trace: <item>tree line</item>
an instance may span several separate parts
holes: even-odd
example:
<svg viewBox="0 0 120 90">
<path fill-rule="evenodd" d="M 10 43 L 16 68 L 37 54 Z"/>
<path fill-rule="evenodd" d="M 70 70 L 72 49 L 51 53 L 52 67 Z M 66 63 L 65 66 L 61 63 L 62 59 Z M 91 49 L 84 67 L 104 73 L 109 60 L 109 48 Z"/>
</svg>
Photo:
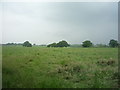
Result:
<svg viewBox="0 0 120 90">
<path fill-rule="evenodd" d="M 61 40 L 63 41 L 59 41 L 58 43 L 52 43 L 47 45 L 47 47 L 68 47 L 72 45 L 68 44 L 68 42 L 64 40 Z M 116 47 L 120 46 L 120 45 L 117 40 L 111 39 L 109 42 L 109 46 L 101 44 L 98 44 L 98 46 L 103 47 Z M 23 42 L 25 43 L 17 43 L 19 44 L 15 43 L 8 43 L 5 45 L 21 45 L 25 47 L 32 47 L 32 44 L 28 41 Z M 85 47 L 94 47 L 94 44 L 89 40 L 87 40 L 81 43 L 83 44 L 80 46 Z M 35 45 L 34 43 L 33 45 Z M 45 45 L 44 44 L 44 46 L 45 46 Z"/>
</svg>

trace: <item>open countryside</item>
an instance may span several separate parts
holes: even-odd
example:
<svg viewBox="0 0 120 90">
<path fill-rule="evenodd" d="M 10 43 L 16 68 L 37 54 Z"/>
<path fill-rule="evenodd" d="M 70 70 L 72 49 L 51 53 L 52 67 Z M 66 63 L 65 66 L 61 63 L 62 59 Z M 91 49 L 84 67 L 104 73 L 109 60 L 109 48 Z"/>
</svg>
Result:
<svg viewBox="0 0 120 90">
<path fill-rule="evenodd" d="M 93 47 L 55 47 L 37 46 L 35 45 L 31 47 L 27 43 L 28 47 L 24 47 L 24 43 L 22 47 L 22 45 L 4 45 L 3 48 L 3 88 L 13 88 L 11 87 L 20 88 L 115 88 L 119 87 L 119 83 L 118 64 L 118 48 L 106 47 L 101 47 L 97 48 Z"/>
<path fill-rule="evenodd" d="M 76 2 L 63 1 L 65 0 L 59 1 L 55 0 L 55 2 L 42 2 L 38 0 L 26 0 L 22 1 L 20 0 L 9 2 L 8 1 L 4 2 L 2 1 L 0 4 L 0 21 L 1 19 L 0 25 L 2 25 L 1 32 L 2 30 L 2 39 L 0 39 L 0 48 L 2 48 L 2 73 L 0 73 L 0 81 L 2 78 L 2 85 L 0 84 L 0 88 L 16 88 L 120 88 L 120 72 L 118 72 L 118 49 L 120 46 L 120 42 L 118 39 L 118 16 L 120 16 L 118 12 L 118 2 Z"/>
</svg>

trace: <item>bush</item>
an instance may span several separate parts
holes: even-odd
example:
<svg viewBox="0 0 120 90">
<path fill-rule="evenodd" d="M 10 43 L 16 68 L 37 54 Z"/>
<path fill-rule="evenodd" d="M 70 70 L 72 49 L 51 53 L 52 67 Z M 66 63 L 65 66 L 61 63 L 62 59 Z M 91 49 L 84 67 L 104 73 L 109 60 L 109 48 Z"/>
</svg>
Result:
<svg viewBox="0 0 120 90">
<path fill-rule="evenodd" d="M 28 47 L 32 47 L 32 45 L 33 44 L 29 43 L 29 41 L 25 41 L 23 44 L 23 46 Z"/>
</svg>

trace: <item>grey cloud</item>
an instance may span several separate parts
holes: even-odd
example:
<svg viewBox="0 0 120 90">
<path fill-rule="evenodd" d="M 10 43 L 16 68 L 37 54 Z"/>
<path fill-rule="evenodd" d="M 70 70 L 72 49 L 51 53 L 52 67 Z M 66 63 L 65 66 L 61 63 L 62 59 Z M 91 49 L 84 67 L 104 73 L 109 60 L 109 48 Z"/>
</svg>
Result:
<svg viewBox="0 0 120 90">
<path fill-rule="evenodd" d="M 32 42 L 33 43 L 42 44 L 46 44 L 64 39 L 71 43 L 76 43 L 80 44 L 83 41 L 88 39 L 94 42 L 95 43 L 108 43 L 109 40 L 113 38 L 113 39 L 117 39 L 118 35 L 117 25 L 118 15 L 117 9 L 118 9 L 117 3 L 110 2 L 98 3 L 99 2 L 93 3 L 94 2 L 88 3 L 84 3 L 78 2 L 80 3 L 66 2 L 57 3 L 53 2 L 55 3 L 4 3 L 4 21 L 3 19 L 4 24 L 3 39 L 3 43 L 10 42 L 22 42 L 26 40 L 28 40 Z"/>
</svg>

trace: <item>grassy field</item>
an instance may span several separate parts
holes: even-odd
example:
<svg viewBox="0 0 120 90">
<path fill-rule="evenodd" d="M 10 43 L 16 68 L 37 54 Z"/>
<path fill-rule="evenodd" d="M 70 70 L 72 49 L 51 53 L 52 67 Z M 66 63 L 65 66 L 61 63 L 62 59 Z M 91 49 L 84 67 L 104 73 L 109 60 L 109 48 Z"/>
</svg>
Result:
<svg viewBox="0 0 120 90">
<path fill-rule="evenodd" d="M 57 48 L 37 47 L 33 47 L 11 46 L 3 46 L 2 51 L 3 49 L 2 59 L 3 57 L 2 66 L 3 78 L 2 85 L 3 83 L 3 88 L 113 88 L 118 87 L 118 83 L 117 85 L 118 79 L 118 49 L 116 48 Z"/>
</svg>

